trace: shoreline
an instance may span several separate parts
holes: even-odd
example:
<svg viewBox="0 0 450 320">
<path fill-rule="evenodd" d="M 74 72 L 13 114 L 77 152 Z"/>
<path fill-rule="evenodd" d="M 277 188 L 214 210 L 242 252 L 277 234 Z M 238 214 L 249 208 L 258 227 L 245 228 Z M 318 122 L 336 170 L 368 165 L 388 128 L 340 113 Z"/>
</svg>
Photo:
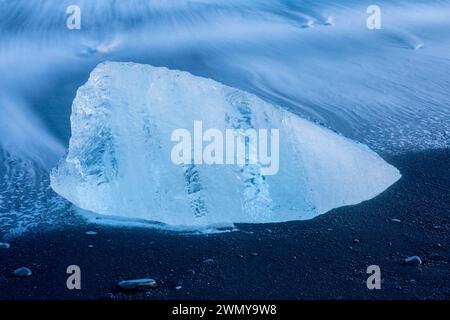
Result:
<svg viewBox="0 0 450 320">
<path fill-rule="evenodd" d="M 310 220 L 283 223 L 251 225 L 237 224 L 238 231 L 197 235 L 185 235 L 174 232 L 135 227 L 114 227 L 90 224 L 65 227 L 38 233 L 32 232 L 11 240 L 9 249 L 0 251 L 0 300 L 79 299 L 180 299 L 185 300 L 208 299 L 294 299 L 450 299 L 450 148 L 389 157 L 387 161 L 399 169 L 402 175 L 400 180 L 376 198 L 357 205 L 339 208 Z M 156 280 L 157 288 L 125 292 L 118 289 L 117 284 L 122 279 L 152 278 Z M 81 269 L 81 290 L 68 290 L 66 268 L 70 265 L 78 265 Z M 379 265 L 381 270 L 381 290 L 367 290 L 367 267 L 371 265 Z M 406 266 L 402 264 L 405 257 L 418 255 L 424 263 L 419 266 Z M 34 275 L 18 279 L 11 272 L 20 267 L 29 267 Z M 87 230 L 97 234 L 86 235 Z"/>
</svg>

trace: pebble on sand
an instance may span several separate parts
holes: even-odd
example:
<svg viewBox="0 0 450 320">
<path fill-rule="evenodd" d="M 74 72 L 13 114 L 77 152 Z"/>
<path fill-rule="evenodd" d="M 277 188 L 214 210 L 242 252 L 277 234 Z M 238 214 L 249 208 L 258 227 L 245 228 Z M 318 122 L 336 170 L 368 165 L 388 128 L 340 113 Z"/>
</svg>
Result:
<svg viewBox="0 0 450 320">
<path fill-rule="evenodd" d="M 208 259 L 204 259 L 203 262 L 203 263 L 208 265 L 213 264 L 215 263 L 214 259 L 210 258 L 206 258 Z"/>
<path fill-rule="evenodd" d="M 0 249 L 4 249 L 5 250 L 10 248 L 10 244 L 8 243 L 0 242 Z"/>
<path fill-rule="evenodd" d="M 97 232 L 95 231 L 88 231 L 84 233 L 87 235 L 97 235 Z"/>
<path fill-rule="evenodd" d="M 25 277 L 30 276 L 32 275 L 32 271 L 28 268 L 26 267 L 22 267 L 20 268 L 19 268 L 14 271 L 14 275 L 18 277 Z"/>
<path fill-rule="evenodd" d="M 190 269 L 186 271 L 186 274 L 192 276 L 194 276 L 196 274 L 195 270 L 191 269 Z"/>
<path fill-rule="evenodd" d="M 400 223 L 402 221 L 398 219 L 391 219 L 392 222 L 395 222 Z"/>
<path fill-rule="evenodd" d="M 124 280 L 120 281 L 118 284 L 119 287 L 124 290 L 134 290 L 138 289 L 155 288 L 157 287 L 157 283 L 154 279 L 148 278 L 142 278 L 144 279 Z"/>
<path fill-rule="evenodd" d="M 404 263 L 405 265 L 412 266 L 417 266 L 422 264 L 422 261 L 420 257 L 418 256 L 412 256 L 405 258 Z"/>
</svg>

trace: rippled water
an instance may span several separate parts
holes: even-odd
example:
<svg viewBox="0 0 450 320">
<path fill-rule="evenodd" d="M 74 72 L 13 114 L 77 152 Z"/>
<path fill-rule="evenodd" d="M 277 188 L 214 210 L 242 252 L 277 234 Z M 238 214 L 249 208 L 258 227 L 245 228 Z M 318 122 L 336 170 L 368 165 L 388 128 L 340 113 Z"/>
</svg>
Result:
<svg viewBox="0 0 450 320">
<path fill-rule="evenodd" d="M 129 1 L 49 0 L 0 0 L 0 235 L 18 233 L 32 226 L 51 225 L 70 219 L 69 204 L 52 192 L 48 185 L 48 172 L 65 151 L 70 135 L 69 122 L 71 103 L 79 86 L 85 82 L 89 73 L 97 63 L 106 60 L 131 61 L 184 70 L 249 91 L 313 121 L 323 124 L 346 136 L 367 144 L 382 155 L 444 147 L 449 147 L 450 120 L 450 1 L 377 1 L 382 10 L 382 30 L 368 30 L 366 26 L 367 8 L 373 1 L 329 0 L 292 1 L 288 0 L 216 0 Z M 81 30 L 67 30 L 66 25 L 66 9 L 72 3 L 81 7 Z"/>
</svg>

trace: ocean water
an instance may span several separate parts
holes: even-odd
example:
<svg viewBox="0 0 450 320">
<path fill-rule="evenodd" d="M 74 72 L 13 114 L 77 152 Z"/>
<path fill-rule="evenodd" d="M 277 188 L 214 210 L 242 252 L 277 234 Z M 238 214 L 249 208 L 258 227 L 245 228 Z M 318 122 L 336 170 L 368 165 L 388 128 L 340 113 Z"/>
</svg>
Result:
<svg viewBox="0 0 450 320">
<path fill-rule="evenodd" d="M 90 0 L 0 0 L 0 238 L 20 234 L 26 230 L 76 223 L 79 218 L 69 203 L 53 192 L 49 186 L 49 172 L 66 152 L 70 135 L 71 105 L 78 87 L 86 81 L 91 70 L 101 61 L 131 61 L 187 71 L 253 93 L 298 115 L 327 127 L 347 137 L 366 144 L 382 156 L 449 146 L 450 124 L 450 1 L 439 0 L 417 1 L 376 1 L 381 8 L 382 30 L 369 30 L 365 24 L 369 15 L 366 11 L 373 1 L 331 0 L 291 1 L 287 0 L 216 0 L 132 1 Z M 81 8 L 81 30 L 70 30 L 66 27 L 67 7 L 75 4 Z"/>
</svg>

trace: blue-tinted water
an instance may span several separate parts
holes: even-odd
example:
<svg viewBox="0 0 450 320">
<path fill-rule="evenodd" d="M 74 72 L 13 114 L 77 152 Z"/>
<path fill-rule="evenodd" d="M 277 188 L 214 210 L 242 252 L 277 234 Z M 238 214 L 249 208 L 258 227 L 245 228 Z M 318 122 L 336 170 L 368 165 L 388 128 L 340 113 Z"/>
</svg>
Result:
<svg viewBox="0 0 450 320">
<path fill-rule="evenodd" d="M 377 1 L 382 10 L 382 30 L 369 30 L 366 26 L 367 8 L 373 1 L 322 1 L 257 0 L 251 1 L 227 0 L 126 1 L 50 0 L 0 0 L 0 235 L 19 233 L 31 227 L 58 225 L 72 221 L 70 205 L 49 188 L 48 173 L 65 151 L 70 137 L 70 117 L 71 103 L 79 86 L 84 83 L 96 64 L 105 60 L 131 61 L 184 70 L 254 93 L 313 121 L 323 124 L 344 135 L 366 144 L 382 155 L 445 147 L 449 146 L 450 126 L 450 1 Z M 66 8 L 75 3 L 81 8 L 81 30 L 68 30 L 66 26 Z"/>
</svg>

